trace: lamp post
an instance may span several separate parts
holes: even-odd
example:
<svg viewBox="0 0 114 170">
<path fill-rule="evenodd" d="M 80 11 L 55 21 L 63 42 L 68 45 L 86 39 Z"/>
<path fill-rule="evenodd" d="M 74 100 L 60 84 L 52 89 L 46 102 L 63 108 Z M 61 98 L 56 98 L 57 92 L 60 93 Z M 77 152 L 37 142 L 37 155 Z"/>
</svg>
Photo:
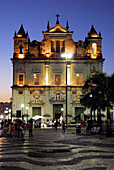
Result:
<svg viewBox="0 0 114 170">
<path fill-rule="evenodd" d="M 91 106 L 90 110 L 91 109 L 90 111 L 91 121 L 92 123 L 92 106 Z M 93 95 L 91 94 L 89 96 L 92 100 Z"/>
<path fill-rule="evenodd" d="M 67 126 L 67 59 L 71 59 L 72 58 L 72 54 L 70 53 L 63 53 L 61 56 L 61 57 L 66 58 L 66 128 Z"/>
<path fill-rule="evenodd" d="M 23 112 L 24 104 L 21 104 L 22 112 L 22 121 L 23 119 Z"/>
<path fill-rule="evenodd" d="M 62 113 L 62 117 L 63 115 L 64 108 L 61 108 Z"/>
</svg>

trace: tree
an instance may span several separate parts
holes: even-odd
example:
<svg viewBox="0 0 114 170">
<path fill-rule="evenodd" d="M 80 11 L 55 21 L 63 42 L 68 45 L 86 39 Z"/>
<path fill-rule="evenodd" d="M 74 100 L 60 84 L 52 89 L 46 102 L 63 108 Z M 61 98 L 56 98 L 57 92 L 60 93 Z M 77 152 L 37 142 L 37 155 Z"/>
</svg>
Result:
<svg viewBox="0 0 114 170">
<path fill-rule="evenodd" d="M 89 108 L 90 108 L 95 111 L 97 108 L 98 112 L 98 122 L 101 122 L 101 109 L 104 110 L 106 106 L 107 108 L 107 136 L 111 136 L 112 135 L 111 131 L 110 120 L 111 120 L 110 116 L 110 112 L 111 102 L 114 102 L 114 73 L 113 75 L 109 77 L 104 73 L 100 73 L 92 76 L 92 78 L 89 78 L 85 83 L 82 90 L 83 94 L 83 97 L 81 99 L 81 104 Z M 92 110 L 91 112 L 91 120 L 92 118 Z"/>
<path fill-rule="evenodd" d="M 88 79 L 85 83 L 85 85 L 84 85 L 82 90 L 83 94 L 83 96 L 81 100 L 81 104 L 89 108 L 90 108 L 95 111 L 97 108 L 98 112 L 98 119 L 100 122 L 101 118 L 101 109 L 104 109 L 106 104 L 105 97 L 105 93 L 104 93 L 106 89 L 105 85 L 106 83 L 106 75 L 102 73 L 103 74 L 97 74 L 93 75 L 93 77 Z M 95 118 L 95 112 L 94 114 L 94 120 Z M 91 118 L 92 120 L 92 116 L 91 114 Z"/>
</svg>

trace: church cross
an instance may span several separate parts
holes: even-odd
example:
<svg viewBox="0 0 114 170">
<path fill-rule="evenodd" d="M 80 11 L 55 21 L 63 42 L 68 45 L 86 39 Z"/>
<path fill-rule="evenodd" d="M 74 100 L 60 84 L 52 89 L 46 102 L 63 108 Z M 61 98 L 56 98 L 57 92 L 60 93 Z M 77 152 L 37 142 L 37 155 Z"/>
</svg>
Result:
<svg viewBox="0 0 114 170">
<path fill-rule="evenodd" d="M 59 17 L 61 16 L 57 14 L 56 16 L 57 18 L 56 24 L 59 24 L 58 16 Z"/>
</svg>

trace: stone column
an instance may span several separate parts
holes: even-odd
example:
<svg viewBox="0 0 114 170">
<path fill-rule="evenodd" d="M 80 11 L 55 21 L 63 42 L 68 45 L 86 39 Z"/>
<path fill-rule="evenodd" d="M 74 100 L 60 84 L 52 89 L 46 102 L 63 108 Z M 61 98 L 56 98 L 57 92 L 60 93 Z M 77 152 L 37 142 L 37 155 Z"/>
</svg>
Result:
<svg viewBox="0 0 114 170">
<path fill-rule="evenodd" d="M 49 63 L 45 63 L 45 84 L 48 85 L 49 83 Z"/>
<path fill-rule="evenodd" d="M 70 81 L 71 77 L 70 75 L 71 65 L 67 65 L 67 85 L 70 85 Z"/>
<path fill-rule="evenodd" d="M 67 64 L 67 85 L 71 85 L 70 84 L 71 75 L 70 77 L 71 73 L 70 75 L 71 72 L 71 62 L 68 61 Z"/>
</svg>

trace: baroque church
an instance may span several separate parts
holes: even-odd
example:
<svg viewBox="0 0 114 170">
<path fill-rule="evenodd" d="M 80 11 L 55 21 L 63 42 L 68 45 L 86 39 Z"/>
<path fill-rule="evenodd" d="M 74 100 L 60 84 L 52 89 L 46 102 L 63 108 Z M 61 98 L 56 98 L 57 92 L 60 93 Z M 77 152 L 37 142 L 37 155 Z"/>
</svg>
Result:
<svg viewBox="0 0 114 170">
<path fill-rule="evenodd" d="M 14 39 L 14 49 L 13 58 L 11 58 L 13 65 L 13 74 L 12 97 L 12 115 L 13 119 L 18 118 L 22 118 L 26 120 L 36 115 L 45 116 L 51 120 L 58 119 L 63 115 L 63 119 L 69 122 L 73 120 L 75 116 L 80 115 L 80 119 L 84 121 L 84 115 L 89 114 L 89 110 L 85 109 L 80 103 L 80 99 L 82 94 L 82 88 L 85 81 L 95 73 L 101 73 L 103 66 L 102 47 L 101 40 L 102 42 L 101 32 L 97 33 L 93 25 L 85 38 L 85 41 L 81 41 L 75 42 L 72 38 L 73 31 L 70 31 L 68 22 L 68 20 L 66 24 L 66 28 L 60 25 L 59 20 L 59 16 L 57 13 L 56 18 L 57 16 L 56 24 L 51 28 L 48 20 L 46 31 L 42 31 L 43 35 L 43 39 L 40 43 L 36 40 L 30 41 L 28 31 L 26 33 L 22 24 L 18 32 L 15 32 L 13 39 Z"/>
</svg>

